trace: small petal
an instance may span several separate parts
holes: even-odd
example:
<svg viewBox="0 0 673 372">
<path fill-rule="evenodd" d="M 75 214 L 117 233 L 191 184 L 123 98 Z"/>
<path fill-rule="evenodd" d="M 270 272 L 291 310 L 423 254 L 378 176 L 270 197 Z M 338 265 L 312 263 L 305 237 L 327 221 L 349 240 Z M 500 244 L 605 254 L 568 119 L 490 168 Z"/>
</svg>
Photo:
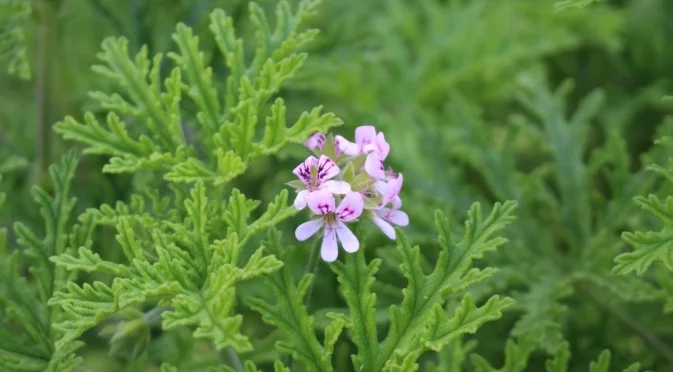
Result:
<svg viewBox="0 0 673 372">
<path fill-rule="evenodd" d="M 376 192 L 381 195 L 384 195 L 386 191 L 387 187 L 387 182 L 381 180 L 377 180 L 374 185 Z"/>
<path fill-rule="evenodd" d="M 387 208 L 382 208 L 375 211 L 376 215 L 394 224 L 401 226 L 407 226 L 409 222 L 408 216 L 405 212 L 398 210 Z"/>
<path fill-rule="evenodd" d="M 308 190 L 301 190 L 297 195 L 294 201 L 294 206 L 297 210 L 301 210 L 305 208 L 307 204 L 306 197 L 308 196 L 309 192 Z"/>
<path fill-rule="evenodd" d="M 353 253 L 359 250 L 359 242 L 357 238 L 349 228 L 341 221 L 337 221 L 337 225 L 336 232 L 343 248 L 346 252 Z"/>
<path fill-rule="evenodd" d="M 346 194 L 351 191 L 351 186 L 348 182 L 342 181 L 341 181 L 330 180 L 325 182 L 322 186 L 323 187 L 329 191 L 334 194 Z"/>
<path fill-rule="evenodd" d="M 366 145 L 375 143 L 376 139 L 376 131 L 375 127 L 371 126 L 361 126 L 355 129 L 355 141 L 362 152 Z"/>
<path fill-rule="evenodd" d="M 409 223 L 409 219 L 408 215 L 404 212 L 400 210 L 392 210 L 392 211 L 388 216 L 388 220 L 393 223 L 399 226 L 407 226 Z"/>
<path fill-rule="evenodd" d="M 370 152 L 365 161 L 365 169 L 370 176 L 375 179 L 381 179 L 385 178 L 385 173 L 383 164 L 383 160 L 381 156 L 378 152 Z"/>
<path fill-rule="evenodd" d="M 325 142 L 326 138 L 324 134 L 317 132 L 313 134 L 304 142 L 304 146 L 308 148 L 309 150 L 313 150 L 317 149 L 322 150 L 322 148 Z"/>
<path fill-rule="evenodd" d="M 308 158 L 294 169 L 293 172 L 305 185 L 309 185 L 311 180 L 311 168 L 317 164 L 318 160 L 313 156 L 309 156 Z"/>
<path fill-rule="evenodd" d="M 338 256 L 337 236 L 334 231 L 332 227 L 326 226 L 322 243 L 321 248 L 321 256 L 323 260 L 327 262 L 331 262 L 335 261 Z"/>
<path fill-rule="evenodd" d="M 382 205 L 385 205 L 393 201 L 398 196 L 403 184 L 403 175 L 400 173 L 397 178 L 393 178 L 388 181 L 387 186 L 383 198 Z"/>
<path fill-rule="evenodd" d="M 372 222 L 378 226 L 386 236 L 388 236 L 390 239 L 395 240 L 396 238 L 396 233 L 394 227 L 387 222 L 382 218 L 378 216 L 372 216 L 371 218 Z"/>
<path fill-rule="evenodd" d="M 388 155 L 390 150 L 390 146 L 385 139 L 383 132 L 379 132 L 376 138 L 376 143 L 378 150 L 381 154 L 383 159 L 385 159 Z"/>
<path fill-rule="evenodd" d="M 360 153 L 358 145 L 347 140 L 343 137 L 338 134 L 335 138 L 335 143 L 336 147 L 340 152 L 350 156 L 355 156 Z"/>
<path fill-rule="evenodd" d="M 320 219 L 309 221 L 299 225 L 295 231 L 295 236 L 298 241 L 303 241 L 314 235 L 324 224 L 324 221 L 321 217 Z"/>
<path fill-rule="evenodd" d="M 306 198 L 309 207 L 314 214 L 323 215 L 334 212 L 335 208 L 335 201 L 334 197 L 330 191 L 324 189 L 310 192 Z"/>
<path fill-rule="evenodd" d="M 317 166 L 317 180 L 319 184 L 321 184 L 326 181 L 334 177 L 340 173 L 339 167 L 328 157 L 322 154 L 318 161 Z"/>
<path fill-rule="evenodd" d="M 392 208 L 395 209 L 400 209 L 402 206 L 402 201 L 400 197 L 398 196 L 396 196 L 392 201 Z"/>
<path fill-rule="evenodd" d="M 344 197 L 336 211 L 337 217 L 341 220 L 347 222 L 354 220 L 359 217 L 362 213 L 364 206 L 364 202 L 363 198 L 361 194 L 356 192 L 350 192 Z"/>
</svg>

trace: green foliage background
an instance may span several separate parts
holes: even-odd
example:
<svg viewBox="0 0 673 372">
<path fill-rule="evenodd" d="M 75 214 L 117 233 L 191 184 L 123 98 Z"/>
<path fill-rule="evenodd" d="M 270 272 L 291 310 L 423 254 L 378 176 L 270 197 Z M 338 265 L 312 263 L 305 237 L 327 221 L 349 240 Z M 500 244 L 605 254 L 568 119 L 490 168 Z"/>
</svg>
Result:
<svg viewBox="0 0 673 372">
<path fill-rule="evenodd" d="M 410 338 L 407 352 L 416 356 L 422 371 L 611 371 L 632 370 L 673 371 L 673 282 L 670 235 L 673 207 L 664 199 L 673 193 L 671 171 L 665 168 L 673 150 L 654 141 L 673 134 L 673 102 L 661 99 L 673 89 L 673 2 L 664 0 L 559 1 L 555 0 L 323 0 L 303 26 L 320 32 L 299 49 L 309 55 L 305 62 L 287 62 L 294 74 L 273 90 L 268 77 L 269 96 L 257 103 L 270 128 L 281 128 L 278 112 L 287 113 L 278 136 L 265 137 L 264 126 L 224 134 L 243 139 L 237 144 L 206 137 L 213 101 L 222 102 L 223 113 L 236 105 L 223 101 L 232 74 L 210 29 L 212 10 L 222 8 L 245 43 L 246 61 L 254 60 L 256 26 L 247 0 L 0 0 L 0 88 L 0 189 L 7 197 L 0 211 L 0 225 L 9 231 L 0 272 L 0 298 L 12 288 L 37 288 L 43 280 L 64 289 L 119 277 L 132 266 L 123 232 L 137 232 L 138 240 L 165 239 L 189 246 L 208 233 L 206 241 L 250 240 L 234 258 L 225 255 L 210 261 L 234 267 L 239 254 L 248 262 L 241 274 L 254 272 L 257 278 L 237 284 L 215 277 L 237 303 L 216 304 L 243 316 L 242 324 L 233 316 L 222 329 L 236 328 L 252 342 L 236 350 L 262 370 L 272 370 L 275 360 L 287 362 L 284 350 L 307 350 L 332 359 L 315 361 L 315 369 L 354 370 L 353 360 L 378 365 L 395 340 L 382 341 L 391 324 L 411 322 L 388 308 L 396 304 L 417 310 L 402 293 L 410 276 L 432 282 L 440 275 L 428 276 L 435 263 L 469 245 L 453 247 L 442 240 L 450 232 L 461 237 L 473 203 L 479 202 L 484 216 L 516 200 L 515 222 L 502 223 L 507 243 L 481 257 L 481 250 L 474 250 L 474 285 L 467 287 L 468 275 L 442 281 L 444 315 L 459 309 L 504 310 L 473 333 L 432 341 L 417 349 Z M 367 236 L 363 254 L 346 258 L 331 270 L 323 263 L 318 267 L 308 313 L 297 324 L 311 324 L 315 333 L 303 343 L 292 337 L 293 328 L 275 318 L 270 303 L 296 310 L 303 305 L 295 298 L 283 303 L 283 293 L 305 293 L 306 280 L 299 281 L 312 247 L 291 241 L 294 227 L 304 219 L 282 208 L 293 195 L 281 193 L 294 168 L 307 154 L 299 143 L 313 130 L 330 128 L 351 138 L 354 128 L 369 123 L 384 131 L 392 149 L 388 163 L 404 175 L 403 201 L 412 223 L 404 230 L 408 244 L 396 244 L 362 223 L 361 232 Z M 187 371 L 229 364 L 226 353 L 211 350 L 209 339 L 228 347 L 243 344 L 217 335 L 217 326 L 184 314 L 162 319 L 152 312 L 155 304 L 141 291 L 128 305 L 82 316 L 91 326 L 72 325 L 62 318 L 60 330 L 46 332 L 46 341 L 71 330 L 83 343 L 77 354 L 83 358 L 76 371 L 171 371 L 166 361 Z M 115 82 L 116 51 L 127 47 L 131 58 L 144 47 L 149 60 L 161 52 L 160 81 L 170 78 L 176 64 L 190 83 L 220 93 L 212 102 L 186 101 L 179 109 L 181 121 L 198 124 L 193 148 L 188 151 L 166 143 L 122 142 L 120 136 L 96 145 L 83 139 L 85 112 L 102 124 L 115 109 L 136 139 L 149 101 L 137 101 L 141 116 L 115 106 L 114 92 L 136 99 Z M 80 245 L 97 257 L 86 263 L 52 259 L 57 265 L 16 260 L 25 247 L 25 256 L 40 260 L 39 251 L 74 255 Z M 125 221 L 119 202 L 134 214 L 140 202 L 134 195 L 157 190 L 153 218 Z M 29 276 L 30 267 L 82 267 L 99 264 L 96 260 L 115 263 L 99 273 L 86 269 L 76 277 L 66 269 Z M 358 330 L 356 310 L 345 299 L 348 291 L 377 306 L 361 313 L 367 328 Z M 158 221 L 185 225 L 162 237 L 139 230 Z M 190 70 L 197 62 L 180 59 L 204 51 L 202 64 L 213 67 L 209 77 Z M 64 295 L 41 301 L 44 315 L 68 301 Z M 277 1 L 257 1 L 273 26 Z M 194 274 L 202 292 L 216 291 L 203 272 Z M 108 149 L 117 146 L 140 150 L 132 160 Z M 367 272 L 367 280 L 348 288 L 346 277 Z M 11 335 L 14 319 L 3 309 L 0 319 Z M 169 294 L 176 288 L 158 282 L 153 294 Z M 284 263 L 281 271 L 274 256 L 254 256 L 261 245 Z M 69 221 L 67 228 L 49 225 L 55 214 Z M 254 234 L 277 222 L 283 241 L 274 232 Z M 89 150 L 76 167 L 75 146 Z M 208 226 L 197 224 L 199 207 L 206 211 Z M 427 312 L 419 323 L 428 325 L 440 318 Z M 105 63 L 114 67 L 101 74 L 90 66 Z M 151 160 L 149 148 L 172 155 Z M 60 162 L 66 170 L 48 172 L 48 165 Z M 416 275 L 408 257 L 419 257 Z M 248 138 L 260 140 L 258 147 L 248 147 Z M 276 340 L 291 341 L 275 349 Z M 272 110 L 277 95 L 284 101 Z M 49 368 L 36 363 L 30 371 Z"/>
</svg>

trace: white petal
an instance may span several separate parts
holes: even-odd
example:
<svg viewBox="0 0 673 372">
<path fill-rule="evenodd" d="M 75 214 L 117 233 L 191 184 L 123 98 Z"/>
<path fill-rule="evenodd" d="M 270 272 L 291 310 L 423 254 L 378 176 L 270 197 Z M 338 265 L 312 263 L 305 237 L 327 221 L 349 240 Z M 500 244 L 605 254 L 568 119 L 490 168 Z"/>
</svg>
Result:
<svg viewBox="0 0 673 372">
<path fill-rule="evenodd" d="M 317 180 L 319 184 L 321 184 L 330 179 L 334 177 L 340 173 L 339 167 L 328 157 L 322 154 L 318 161 L 317 166 Z"/>
<path fill-rule="evenodd" d="M 312 212 L 318 215 L 323 215 L 334 212 L 335 208 L 335 201 L 334 197 L 330 191 L 324 189 L 310 192 L 306 198 L 308 205 Z"/>
<path fill-rule="evenodd" d="M 376 215 L 381 218 L 387 221 L 400 226 L 404 226 L 408 225 L 409 221 L 408 215 L 403 211 L 387 208 L 382 208 L 374 211 Z"/>
<path fill-rule="evenodd" d="M 339 181 L 331 180 L 326 182 L 321 186 L 323 187 L 327 190 L 334 194 L 346 194 L 351 191 L 351 185 L 347 182 L 343 181 Z"/>
<path fill-rule="evenodd" d="M 327 262 L 331 262 L 335 261 L 338 256 L 337 236 L 332 228 L 326 227 L 321 247 L 321 256 L 323 260 Z"/>
<path fill-rule="evenodd" d="M 293 172 L 305 185 L 309 184 L 311 180 L 311 168 L 317 164 L 318 160 L 313 156 L 309 156 L 308 158 L 294 169 Z"/>
<path fill-rule="evenodd" d="M 351 156 L 355 156 L 360 153 L 358 145 L 347 140 L 343 137 L 338 134 L 335 138 L 335 144 L 337 149 L 341 152 L 347 155 Z"/>
<path fill-rule="evenodd" d="M 408 215 L 404 212 L 399 210 L 392 210 L 390 214 L 388 216 L 388 220 L 393 223 L 399 226 L 407 226 L 409 223 L 409 219 Z"/>
<path fill-rule="evenodd" d="M 336 231 L 339 239 L 343 248 L 347 252 L 352 253 L 356 252 L 359 248 L 359 242 L 357 238 L 349 228 L 341 221 L 337 221 L 337 227 Z"/>
<path fill-rule="evenodd" d="M 367 155 L 365 162 L 365 169 L 370 176 L 375 179 L 381 179 L 385 178 L 385 173 L 383 164 L 383 160 L 378 152 L 372 152 Z"/>
<path fill-rule="evenodd" d="M 307 204 L 306 199 L 307 195 L 309 194 L 309 190 L 301 190 L 297 195 L 294 201 L 294 206 L 297 210 L 301 210 L 305 208 Z"/>
<path fill-rule="evenodd" d="M 320 219 L 309 221 L 299 225 L 295 231 L 295 236 L 298 241 L 303 241 L 314 235 L 324 224 L 324 221 L 321 217 Z"/>
<path fill-rule="evenodd" d="M 395 240 L 396 238 L 396 233 L 394 229 L 391 225 L 381 218 L 377 216 L 372 216 L 374 217 L 371 217 L 372 222 L 378 226 L 386 236 L 387 236 L 391 239 Z"/>
<path fill-rule="evenodd" d="M 364 200 L 361 194 L 356 192 L 348 192 L 344 198 L 341 202 L 335 213 L 340 220 L 348 222 L 357 219 L 362 213 L 364 206 Z"/>
</svg>

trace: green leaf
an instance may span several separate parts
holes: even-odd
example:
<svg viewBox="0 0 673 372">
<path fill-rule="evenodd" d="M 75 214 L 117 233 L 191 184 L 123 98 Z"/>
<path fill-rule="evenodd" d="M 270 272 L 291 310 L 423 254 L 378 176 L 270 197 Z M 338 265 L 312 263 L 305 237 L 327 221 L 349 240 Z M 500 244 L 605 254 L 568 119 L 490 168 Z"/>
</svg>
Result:
<svg viewBox="0 0 673 372">
<path fill-rule="evenodd" d="M 380 346 L 380 351 L 373 370 L 395 370 L 415 369 L 415 361 L 426 347 L 420 340 L 432 340 L 431 334 L 436 330 L 425 326 L 436 316 L 436 306 L 441 306 L 444 300 L 442 292 L 446 293 L 453 284 L 459 282 L 468 271 L 473 260 L 480 258 L 486 253 L 505 243 L 507 239 L 491 236 L 515 220 L 512 214 L 518 203 L 511 201 L 503 204 L 496 204 L 487 219 L 482 219 L 481 206 L 476 202 L 469 212 L 464 237 L 457 243 L 452 242 L 448 220 L 439 210 L 435 215 L 436 226 L 439 232 L 439 242 L 442 249 L 433 272 L 426 276 L 422 269 L 419 247 L 411 247 L 404 233 L 398 229 L 399 242 L 398 250 L 403 259 L 400 268 L 408 283 L 401 306 L 392 306 L 390 310 L 391 316 L 391 325 L 387 336 Z"/>
<path fill-rule="evenodd" d="M 39 206 L 45 225 L 45 237 L 39 238 L 21 222 L 14 225 L 18 243 L 23 249 L 24 256 L 28 261 L 21 263 L 19 253 L 7 254 L 6 237 L 6 230 L 0 229 L 0 306 L 7 319 L 0 320 L 0 326 L 5 327 L 11 322 L 15 333 L 12 337 L 13 342 L 0 341 L 0 366 L 3 370 L 14 371 L 34 371 L 63 372 L 72 370 L 82 359 L 74 354 L 83 344 L 72 339 L 63 340 L 61 332 L 54 326 L 62 317 L 64 312 L 60 308 L 49 306 L 48 302 L 50 298 L 67 285 L 68 276 L 64 269 L 53 265 L 49 260 L 52 256 L 63 255 L 71 242 L 77 243 L 87 239 L 93 226 L 91 219 L 83 221 L 83 225 L 72 229 L 72 233 L 68 235 L 70 216 L 76 200 L 69 196 L 80 154 L 74 149 L 63 156 L 58 163 L 49 167 L 49 172 L 53 187 L 53 196 L 40 187 L 33 187 L 32 193 Z M 31 285 L 19 272 L 20 265 L 28 265 L 35 284 Z"/>
<path fill-rule="evenodd" d="M 303 300 L 311 284 L 312 275 L 306 274 L 296 285 L 293 279 L 289 268 L 284 267 L 280 270 L 270 275 L 265 275 L 265 281 L 275 294 L 276 303 L 272 304 L 260 298 L 246 298 L 245 301 L 249 307 L 261 314 L 264 322 L 280 329 L 287 337 L 286 341 L 279 341 L 276 345 L 277 349 L 284 353 L 291 354 L 293 358 L 302 363 L 310 371 L 333 371 L 328 352 L 319 342 L 314 332 L 314 321 L 313 316 L 309 316 Z M 280 252 L 287 248 L 282 245 L 280 234 L 271 229 L 263 246 L 273 252 Z M 336 333 L 334 328 L 329 333 Z M 331 348 L 329 341 L 327 348 Z"/>
<path fill-rule="evenodd" d="M 563 341 L 557 349 L 554 358 L 546 361 L 546 372 L 567 372 L 568 366 L 568 362 L 570 358 L 569 344 L 567 341 Z"/>
<path fill-rule="evenodd" d="M 369 370 L 373 366 L 379 351 L 379 344 L 376 327 L 376 294 L 372 293 L 371 287 L 375 279 L 375 275 L 381 264 L 381 259 L 375 259 L 366 265 L 363 246 L 356 254 L 346 255 L 344 263 L 337 262 L 329 266 L 336 274 L 348 306 L 350 316 L 347 324 L 353 341 L 357 347 L 359 353 L 352 359 L 356 370 Z"/>
<path fill-rule="evenodd" d="M 466 333 L 475 333 L 482 324 L 491 321 L 499 319 L 502 315 L 502 311 L 514 303 L 512 299 L 507 297 L 501 298 L 498 296 L 492 296 L 482 307 L 476 307 L 473 299 L 471 295 L 467 294 L 463 299 L 460 305 L 455 311 L 454 317 L 450 319 L 447 318 L 445 313 L 441 306 L 435 305 L 433 309 L 434 313 L 429 323 L 429 328 L 432 329 L 431 334 L 425 340 L 425 347 L 435 351 L 439 351 L 459 336 Z"/>
</svg>

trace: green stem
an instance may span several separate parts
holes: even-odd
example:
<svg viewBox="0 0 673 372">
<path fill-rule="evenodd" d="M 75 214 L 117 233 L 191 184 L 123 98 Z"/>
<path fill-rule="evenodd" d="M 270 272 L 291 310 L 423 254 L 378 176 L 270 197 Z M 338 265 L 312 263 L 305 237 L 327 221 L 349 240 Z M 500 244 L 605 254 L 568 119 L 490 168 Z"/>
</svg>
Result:
<svg viewBox="0 0 673 372">
<path fill-rule="evenodd" d="M 322 241 L 322 236 L 318 236 L 315 240 L 309 256 L 309 260 L 306 267 L 304 274 L 302 277 L 308 274 L 313 274 L 313 277 L 306 295 L 304 299 L 304 306 L 306 307 L 307 315 L 309 312 L 309 308 L 313 290 L 318 267 L 319 267 L 319 263 L 320 249 Z M 290 371 L 294 369 L 294 362 L 291 354 L 290 354 L 285 365 L 290 367 Z"/>
<path fill-rule="evenodd" d="M 58 4 L 50 0 L 42 0 L 37 2 L 37 10 L 39 22 L 37 33 L 37 45 L 35 66 L 36 70 L 35 95 L 36 108 L 35 157 L 34 180 L 40 184 L 47 173 L 47 169 L 51 156 L 51 118 L 53 110 L 50 94 L 53 90 L 52 83 L 52 69 L 55 63 L 54 51 L 58 48 L 54 44 L 57 39 L 57 16 Z"/>
<path fill-rule="evenodd" d="M 229 360 L 229 364 L 233 367 L 235 371 L 240 372 L 245 372 L 244 366 L 240 359 L 237 352 L 232 348 L 226 348 L 226 353 Z M 220 364 L 227 364 L 227 362 L 221 353 L 217 349 L 214 343 L 212 341 L 210 344 L 211 348 L 217 359 Z"/>
</svg>

